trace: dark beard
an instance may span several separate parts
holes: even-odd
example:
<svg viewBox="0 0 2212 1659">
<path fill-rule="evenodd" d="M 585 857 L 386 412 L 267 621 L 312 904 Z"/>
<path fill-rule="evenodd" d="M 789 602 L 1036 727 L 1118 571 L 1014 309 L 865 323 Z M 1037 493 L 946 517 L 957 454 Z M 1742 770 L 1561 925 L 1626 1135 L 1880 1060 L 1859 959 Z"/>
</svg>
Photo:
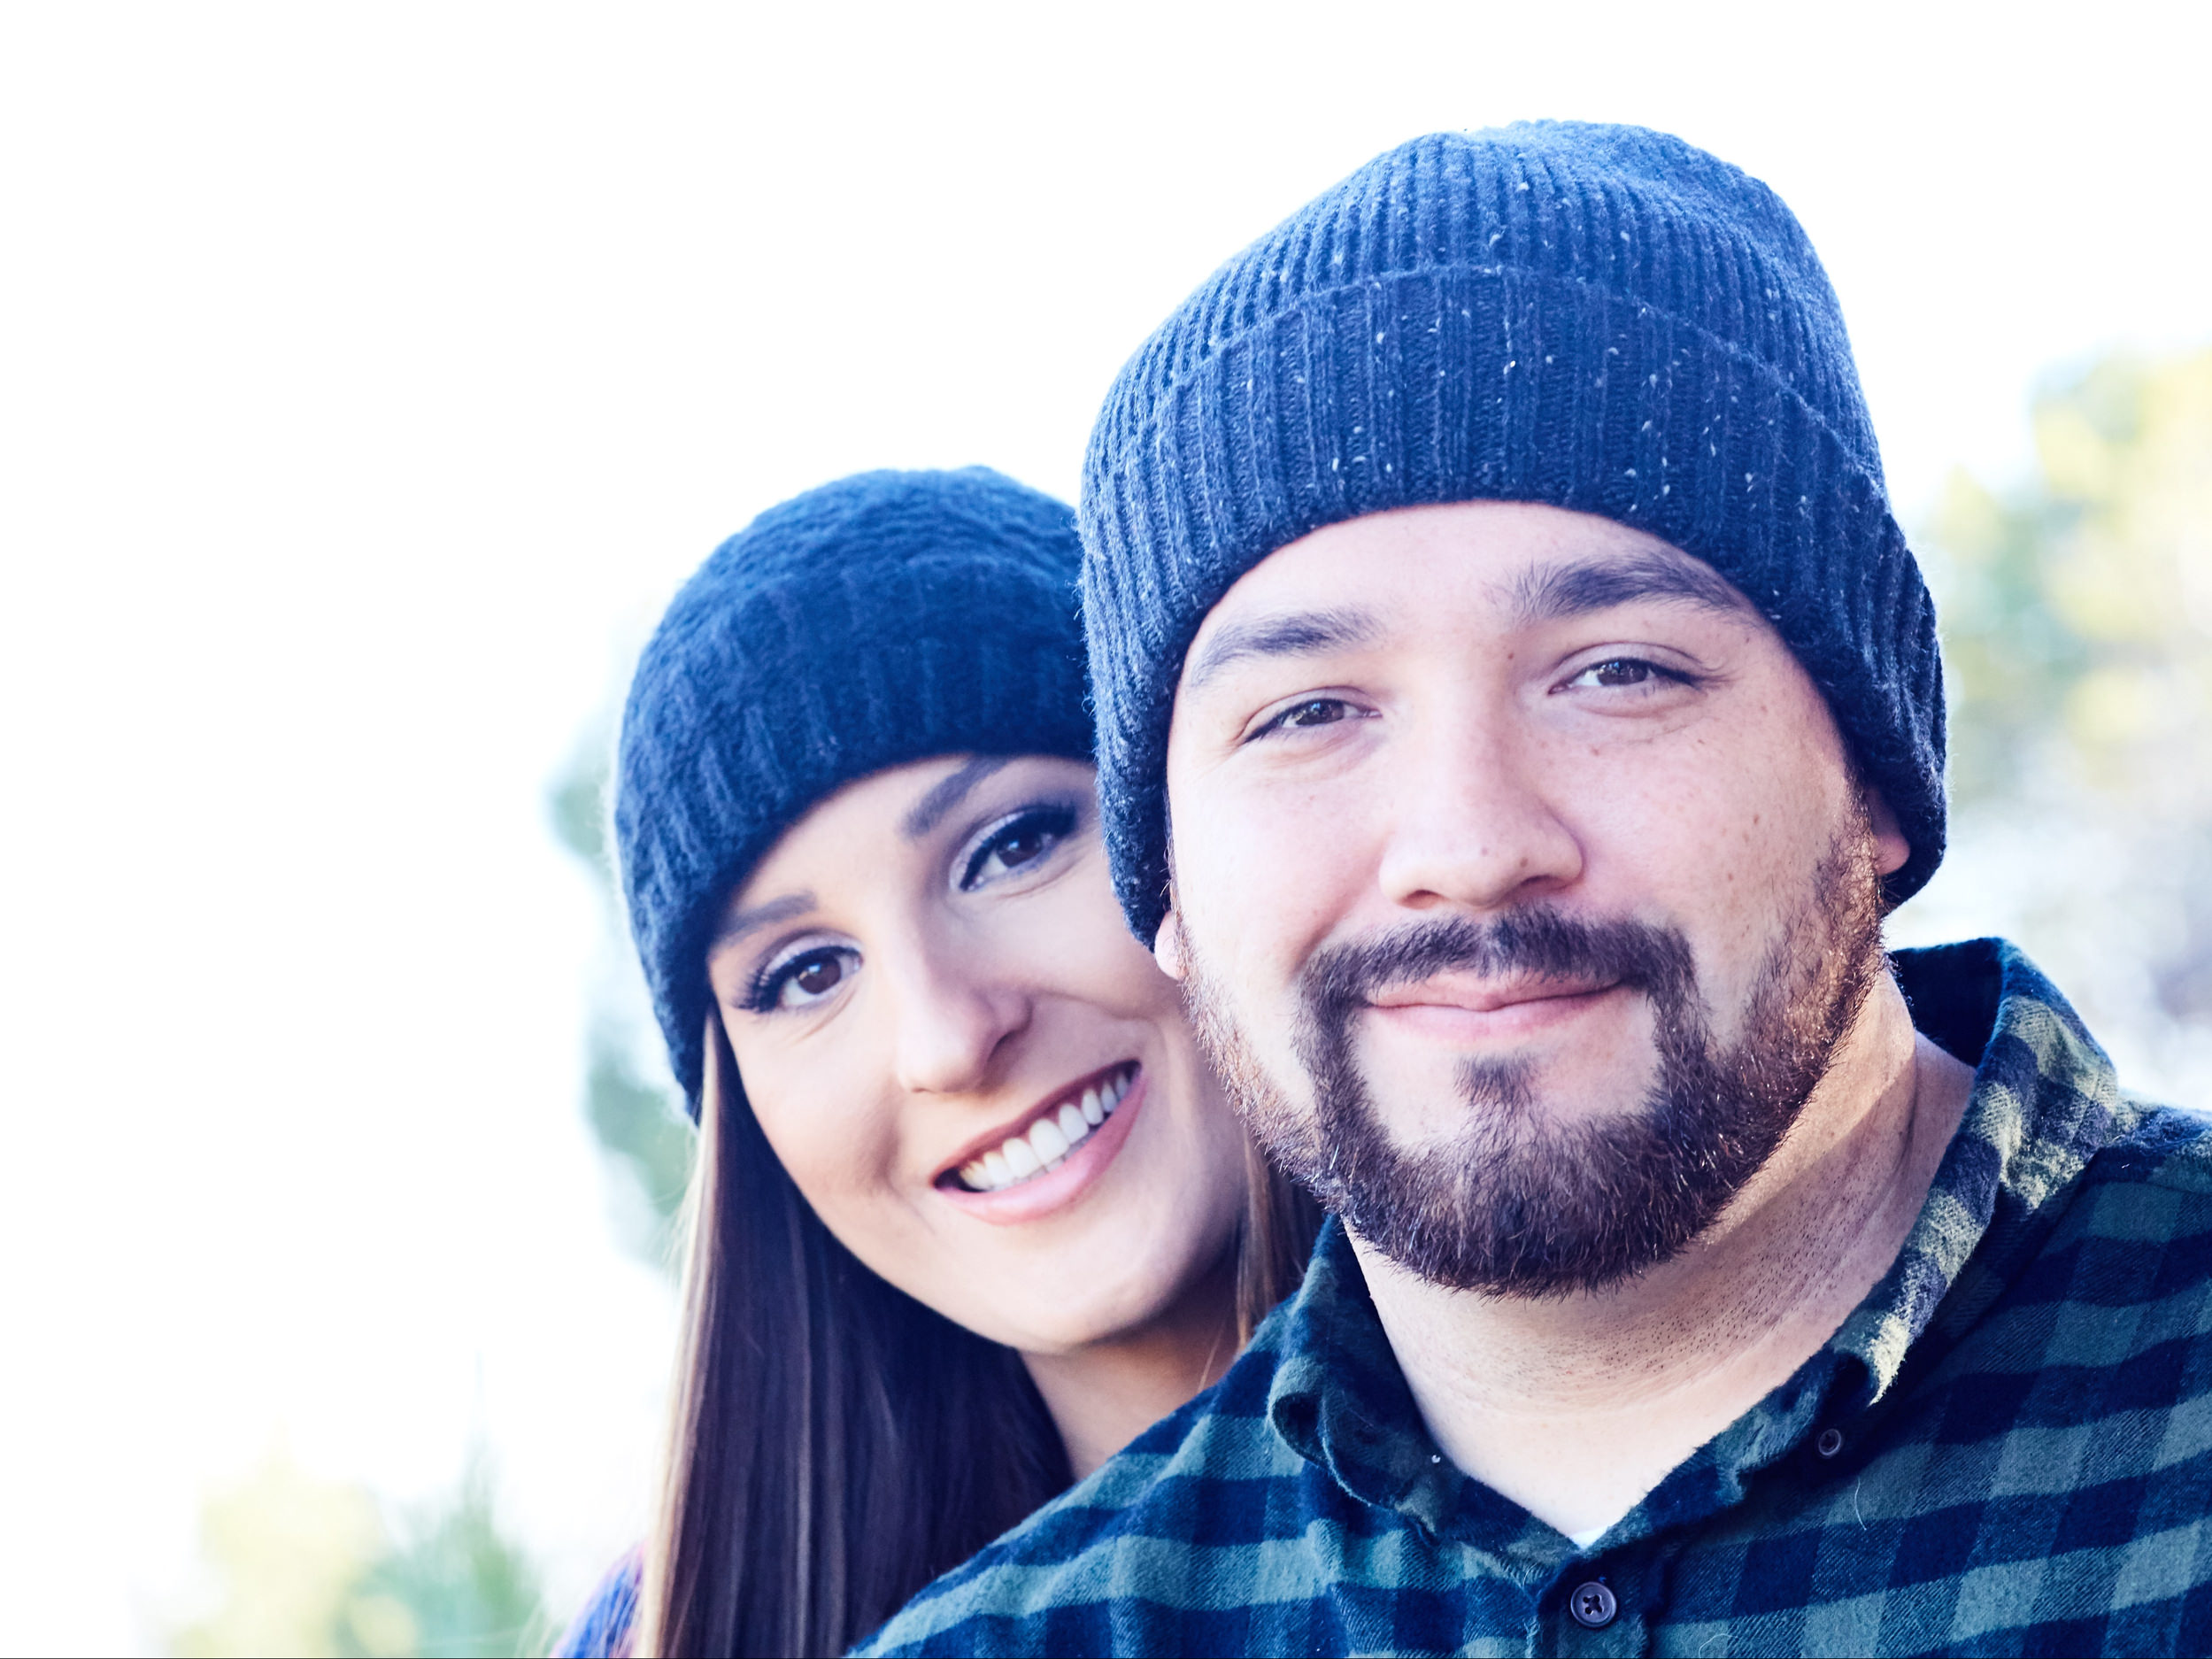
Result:
<svg viewBox="0 0 2212 1659">
<path fill-rule="evenodd" d="M 1312 1088 L 1313 1112 L 1300 1112 L 1284 1098 L 1228 1018 L 1228 1006 L 1192 952 L 1185 992 L 1196 1029 L 1250 1129 L 1276 1162 L 1369 1246 L 1437 1285 L 1535 1299 L 1593 1290 L 1623 1281 L 1676 1255 L 1707 1229 L 1776 1150 L 1828 1067 L 1881 968 L 1881 893 L 1870 836 L 1841 836 L 1816 873 L 1811 893 L 1763 960 L 1738 1042 L 1717 1048 L 1686 938 L 1677 930 L 1626 920 L 1585 920 L 1543 905 L 1481 922 L 1463 918 L 1412 924 L 1374 939 L 1317 951 L 1300 974 L 1294 1048 Z M 1353 1052 L 1352 1021 L 1375 992 L 1448 970 L 1617 982 L 1648 997 L 1653 1012 L 1658 1076 L 1639 1107 L 1554 1126 L 1532 1098 L 1529 1066 L 1520 1061 L 1468 1061 L 1459 1074 L 1468 1126 L 1452 1138 L 1410 1152 L 1395 1145 L 1374 1109 Z"/>
</svg>

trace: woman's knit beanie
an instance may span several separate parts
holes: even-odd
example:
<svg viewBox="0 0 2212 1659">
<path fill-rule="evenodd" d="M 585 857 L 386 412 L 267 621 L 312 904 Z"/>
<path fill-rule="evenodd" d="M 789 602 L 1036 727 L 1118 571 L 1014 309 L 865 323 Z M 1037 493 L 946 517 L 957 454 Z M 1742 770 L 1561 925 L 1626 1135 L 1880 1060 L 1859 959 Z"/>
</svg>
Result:
<svg viewBox="0 0 2212 1659">
<path fill-rule="evenodd" d="M 1083 591 L 1105 821 L 1118 893 L 1133 930 L 1150 941 L 1168 905 L 1165 742 L 1185 652 L 1206 614 L 1239 577 L 1274 551 L 1326 524 L 1410 505 L 1490 499 L 1538 502 L 1606 516 L 1655 535 L 1710 564 L 1762 610 L 1822 689 L 1862 770 L 1898 814 L 1912 853 L 1887 886 L 1896 903 L 1926 883 L 1946 845 L 1944 703 L 1932 605 L 1892 511 L 1839 308 L 1811 244 L 1785 205 L 1767 186 L 1676 138 L 1636 127 L 1538 122 L 1412 141 L 1361 168 L 1226 264 L 1178 309 L 1121 370 L 1092 432 L 1083 492 Z"/>
<path fill-rule="evenodd" d="M 980 467 L 948 472 L 875 472 L 848 477 L 772 508 L 721 545 L 677 593 L 639 660 L 625 708 L 618 751 L 613 821 L 629 922 L 674 1069 L 697 1116 L 702 1080 L 704 1023 L 712 1003 L 704 957 L 707 938 L 730 893 L 787 828 L 842 784 L 884 768 L 947 752 L 1045 753 L 1088 760 L 1091 750 L 1075 583 L 1080 552 L 1068 507 L 993 471 Z"/>
</svg>

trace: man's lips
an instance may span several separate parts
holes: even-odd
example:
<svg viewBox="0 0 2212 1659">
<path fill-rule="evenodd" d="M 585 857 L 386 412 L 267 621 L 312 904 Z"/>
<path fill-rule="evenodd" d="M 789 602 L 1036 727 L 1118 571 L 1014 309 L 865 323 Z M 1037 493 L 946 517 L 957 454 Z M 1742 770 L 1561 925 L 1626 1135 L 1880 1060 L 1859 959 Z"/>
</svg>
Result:
<svg viewBox="0 0 2212 1659">
<path fill-rule="evenodd" d="M 1376 992 L 1367 999 L 1368 1005 L 1378 1009 L 1436 1008 L 1484 1015 L 1533 1004 L 1593 997 L 1615 988 L 1621 982 L 1612 979 L 1530 979 L 1506 982 L 1488 982 L 1470 977 L 1445 975 Z"/>
<path fill-rule="evenodd" d="M 1368 1013 L 1380 1022 L 1380 1028 L 1453 1046 L 1508 1043 L 1538 1038 L 1580 1020 L 1609 1003 L 1624 988 L 1619 980 L 1564 979 L 1481 980 L 1470 976 L 1441 976 L 1377 992 L 1368 999 Z"/>
</svg>

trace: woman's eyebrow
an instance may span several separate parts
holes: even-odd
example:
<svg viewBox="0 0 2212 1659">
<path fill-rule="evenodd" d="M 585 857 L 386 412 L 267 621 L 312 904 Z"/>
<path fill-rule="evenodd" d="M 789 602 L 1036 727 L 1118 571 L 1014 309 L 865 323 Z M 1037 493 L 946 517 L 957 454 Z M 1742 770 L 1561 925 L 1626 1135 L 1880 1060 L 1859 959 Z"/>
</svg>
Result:
<svg viewBox="0 0 2212 1659">
<path fill-rule="evenodd" d="M 932 787 L 903 819 L 900 830 L 908 840 L 919 840 L 931 831 L 977 784 L 1008 763 L 1012 756 L 978 756 Z"/>
<path fill-rule="evenodd" d="M 817 899 L 810 891 L 782 897 L 746 910 L 728 914 L 707 945 L 707 955 L 755 930 L 807 913 L 817 907 Z"/>
<path fill-rule="evenodd" d="M 1522 626 L 1568 618 L 1638 600 L 1676 601 L 1737 617 L 1751 612 L 1748 601 L 1723 576 L 1690 556 L 1641 553 L 1624 559 L 1587 559 L 1544 566 L 1522 574 L 1512 585 L 1510 601 L 1516 623 Z"/>
</svg>

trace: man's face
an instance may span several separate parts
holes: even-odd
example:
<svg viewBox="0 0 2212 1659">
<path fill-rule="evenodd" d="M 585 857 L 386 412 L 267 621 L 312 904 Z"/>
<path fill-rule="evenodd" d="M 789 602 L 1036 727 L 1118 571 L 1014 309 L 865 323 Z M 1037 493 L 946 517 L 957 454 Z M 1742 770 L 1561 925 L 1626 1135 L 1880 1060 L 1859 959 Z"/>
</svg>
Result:
<svg viewBox="0 0 2212 1659">
<path fill-rule="evenodd" d="M 1669 1258 L 1705 1229 L 1770 1154 L 1819 1079 L 1879 966 L 1879 877 L 1908 852 L 1861 793 L 1823 697 L 1769 624 L 1707 565 L 1612 521 L 1526 504 L 1476 503 L 1399 511 L 1332 525 L 1277 552 L 1241 579 L 1207 616 L 1187 656 L 1171 727 L 1168 766 L 1175 907 L 1160 941 L 1162 961 L 1183 974 L 1198 1024 L 1256 1133 L 1370 1245 L 1441 1285 L 1546 1295 L 1609 1284 Z"/>
</svg>

